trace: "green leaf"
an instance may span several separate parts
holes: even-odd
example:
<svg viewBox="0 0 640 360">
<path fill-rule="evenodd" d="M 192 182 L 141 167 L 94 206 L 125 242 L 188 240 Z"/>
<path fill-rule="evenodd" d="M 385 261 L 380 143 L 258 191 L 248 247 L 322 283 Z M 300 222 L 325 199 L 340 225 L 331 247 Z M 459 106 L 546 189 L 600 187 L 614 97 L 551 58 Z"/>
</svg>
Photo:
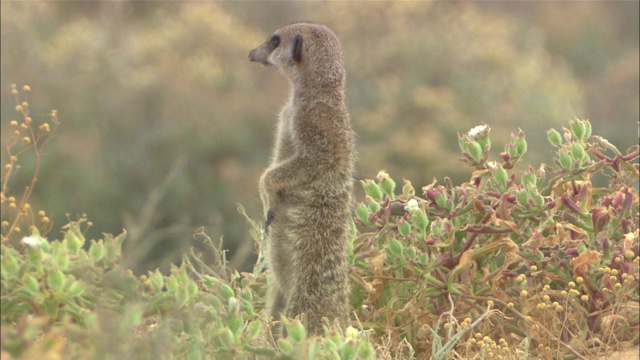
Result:
<svg viewBox="0 0 640 360">
<path fill-rule="evenodd" d="M 67 290 L 69 294 L 73 297 L 77 297 L 83 294 L 85 290 L 85 286 L 80 282 L 78 281 L 74 281 L 69 287 Z"/>
<path fill-rule="evenodd" d="M 189 300 L 189 294 L 187 290 L 184 286 L 180 286 L 176 289 L 175 294 L 177 305 L 180 307 L 184 306 Z"/>
<path fill-rule="evenodd" d="M 47 280 L 47 284 L 51 289 L 55 291 L 56 290 L 62 289 L 63 285 L 64 285 L 65 277 L 63 273 L 58 269 L 54 269 L 48 273 Z"/>
<path fill-rule="evenodd" d="M 43 304 L 44 313 L 48 316 L 53 318 L 57 318 L 58 312 L 59 304 L 57 300 L 45 300 Z"/>
</svg>

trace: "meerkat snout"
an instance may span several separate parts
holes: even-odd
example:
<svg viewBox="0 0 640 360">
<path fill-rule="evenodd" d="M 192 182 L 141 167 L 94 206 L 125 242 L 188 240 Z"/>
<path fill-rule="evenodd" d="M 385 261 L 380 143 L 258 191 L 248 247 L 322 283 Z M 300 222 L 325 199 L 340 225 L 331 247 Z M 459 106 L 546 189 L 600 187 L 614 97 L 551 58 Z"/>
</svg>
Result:
<svg viewBox="0 0 640 360">
<path fill-rule="evenodd" d="M 261 63 L 266 66 L 275 66 L 279 59 L 283 58 L 283 55 L 286 55 L 290 60 L 290 64 L 298 63 L 302 61 L 303 41 L 303 37 L 298 34 L 294 35 L 290 46 L 281 47 L 282 40 L 280 35 L 278 33 L 271 35 L 267 41 L 256 48 L 251 50 L 248 55 L 250 61 Z M 284 39 L 286 43 L 290 39 Z M 281 52 L 287 52 L 287 54 L 283 54 Z"/>
</svg>

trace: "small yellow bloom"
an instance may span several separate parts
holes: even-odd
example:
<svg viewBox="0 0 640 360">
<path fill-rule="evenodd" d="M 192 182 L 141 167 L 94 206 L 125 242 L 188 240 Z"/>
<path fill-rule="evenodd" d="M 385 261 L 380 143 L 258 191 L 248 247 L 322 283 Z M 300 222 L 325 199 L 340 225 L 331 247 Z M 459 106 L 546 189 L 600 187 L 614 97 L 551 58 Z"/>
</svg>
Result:
<svg viewBox="0 0 640 360">
<path fill-rule="evenodd" d="M 26 92 L 30 92 L 31 90 L 30 86 L 28 85 L 24 85 L 23 87 L 23 91 Z"/>
<path fill-rule="evenodd" d="M 28 137 L 24 137 L 23 139 L 23 143 L 25 144 L 29 144 L 31 141 L 32 140 Z"/>
</svg>

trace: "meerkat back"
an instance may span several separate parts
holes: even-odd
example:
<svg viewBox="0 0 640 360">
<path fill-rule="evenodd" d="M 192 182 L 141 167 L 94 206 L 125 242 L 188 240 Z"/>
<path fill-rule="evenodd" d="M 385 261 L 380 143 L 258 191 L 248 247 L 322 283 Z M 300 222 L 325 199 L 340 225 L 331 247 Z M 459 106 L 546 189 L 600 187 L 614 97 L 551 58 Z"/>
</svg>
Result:
<svg viewBox="0 0 640 360">
<path fill-rule="evenodd" d="M 271 315 L 278 319 L 283 315 L 293 317 L 303 314 L 310 334 L 322 333 L 323 316 L 332 323 L 336 320 L 343 328 L 349 324 L 349 287 L 346 246 L 349 234 L 353 186 L 354 158 L 354 136 L 345 102 L 345 74 L 342 57 L 342 46 L 333 32 L 325 26 L 305 23 L 296 23 L 278 29 L 265 43 L 249 52 L 249 60 L 258 62 L 283 74 L 290 81 L 291 93 L 288 101 L 280 115 L 272 163 L 263 174 L 260 181 L 260 191 L 266 216 L 265 227 L 269 264 L 272 278 L 268 307 Z"/>
</svg>

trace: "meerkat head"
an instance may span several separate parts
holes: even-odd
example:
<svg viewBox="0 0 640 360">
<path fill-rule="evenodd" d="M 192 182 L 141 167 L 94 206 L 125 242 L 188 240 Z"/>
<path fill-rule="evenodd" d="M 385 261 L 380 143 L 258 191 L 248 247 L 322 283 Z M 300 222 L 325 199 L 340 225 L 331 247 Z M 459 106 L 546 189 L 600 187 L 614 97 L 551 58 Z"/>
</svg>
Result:
<svg viewBox="0 0 640 360">
<path fill-rule="evenodd" d="M 342 59 L 342 47 L 337 37 L 330 29 L 322 25 L 306 23 L 295 23 L 278 29 L 261 45 L 249 52 L 249 61 L 261 63 L 267 67 L 276 69 L 284 75 L 294 84 L 303 81 L 307 83 L 327 83 L 344 82 L 344 69 Z"/>
</svg>

